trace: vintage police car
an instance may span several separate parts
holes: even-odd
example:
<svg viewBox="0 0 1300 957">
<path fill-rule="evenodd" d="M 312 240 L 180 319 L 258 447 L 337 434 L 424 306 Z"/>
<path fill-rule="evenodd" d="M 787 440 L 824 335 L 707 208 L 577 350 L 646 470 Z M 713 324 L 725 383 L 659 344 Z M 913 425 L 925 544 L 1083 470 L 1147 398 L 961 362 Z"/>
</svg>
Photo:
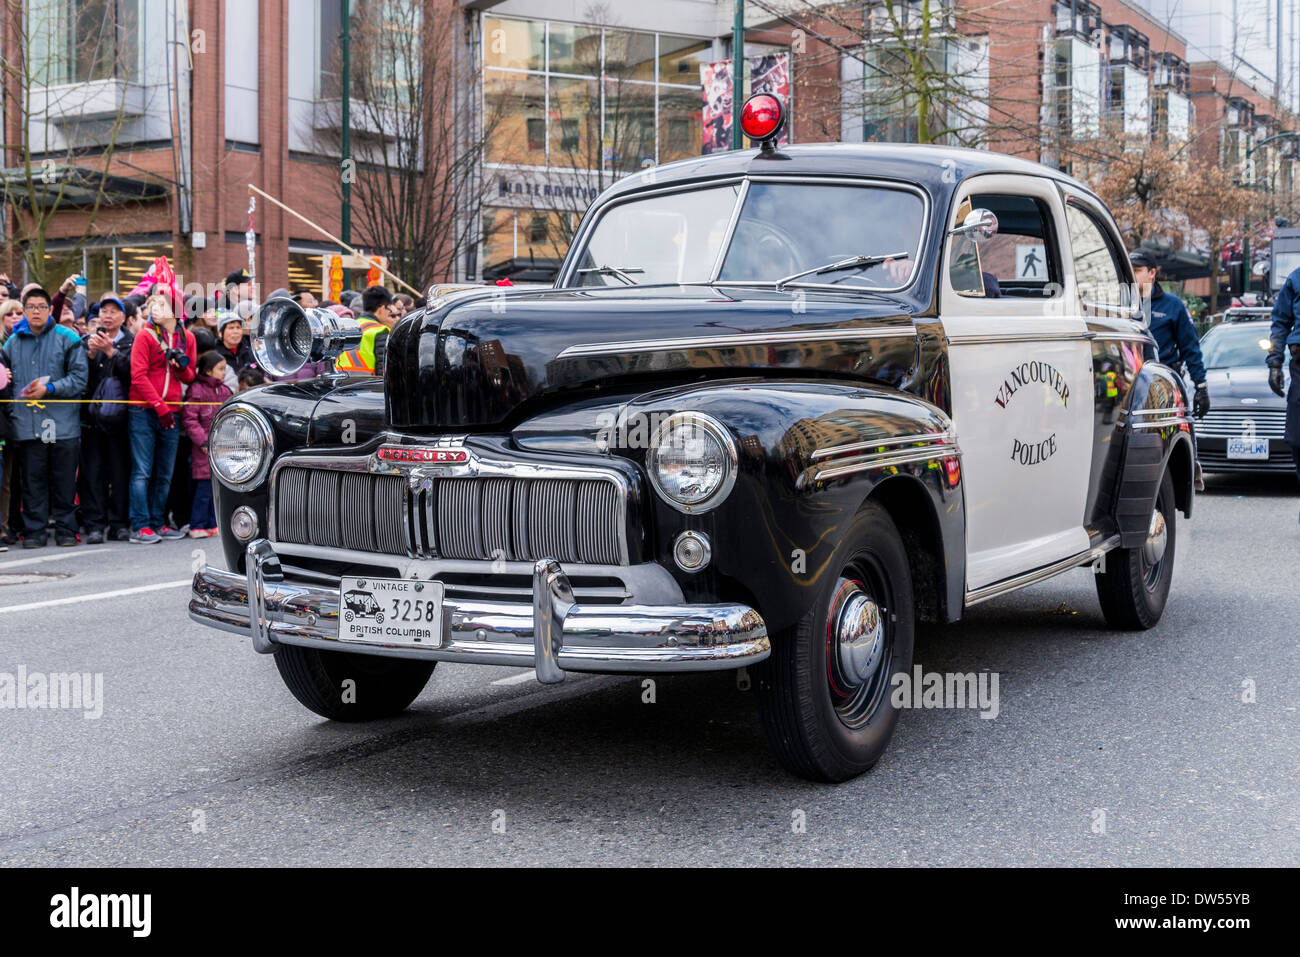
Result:
<svg viewBox="0 0 1300 957">
<path fill-rule="evenodd" d="M 839 782 L 868 769 L 882 756 L 899 716 L 889 697 L 892 676 L 910 670 L 916 621 L 956 622 L 969 607 L 1080 566 L 1093 566 L 1104 619 L 1114 628 L 1146 629 L 1160 620 L 1173 573 L 1176 515 L 1193 507 L 1193 432 L 1185 393 L 1142 326 L 1120 237 L 1103 204 L 1080 183 L 1039 165 L 988 152 L 895 145 L 772 145 L 782 107 L 763 95 L 746 104 L 746 130 L 763 148 L 687 160 L 628 177 L 601 195 L 584 218 L 554 289 L 437 292 L 391 332 L 384 380 L 328 378 L 275 384 L 229 401 L 215 420 L 210 445 L 227 571 L 208 566 L 195 575 L 190 611 L 195 619 L 251 638 L 256 651 L 272 654 L 289 689 L 309 709 L 335 720 L 366 720 L 400 713 L 421 692 L 437 661 L 532 666 L 543 683 L 572 671 L 649 674 L 750 667 L 771 751 L 793 773 Z M 285 370 L 346 348 L 355 332 L 332 314 L 277 300 L 260 310 L 257 346 L 270 368 Z M 371 593 L 387 617 L 340 620 L 340 595 Z"/>
</svg>

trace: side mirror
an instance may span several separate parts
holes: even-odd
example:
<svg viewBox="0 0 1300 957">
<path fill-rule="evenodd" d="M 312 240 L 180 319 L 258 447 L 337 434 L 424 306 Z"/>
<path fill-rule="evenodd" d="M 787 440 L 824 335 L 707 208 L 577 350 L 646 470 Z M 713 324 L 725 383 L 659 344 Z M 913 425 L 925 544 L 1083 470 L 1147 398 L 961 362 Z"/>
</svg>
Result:
<svg viewBox="0 0 1300 957">
<path fill-rule="evenodd" d="M 969 236 L 975 244 L 982 243 L 992 238 L 997 234 L 999 224 L 996 215 L 986 208 L 978 208 L 970 211 L 965 217 L 961 225 L 953 228 L 949 231 L 950 235 L 964 234 Z"/>
</svg>

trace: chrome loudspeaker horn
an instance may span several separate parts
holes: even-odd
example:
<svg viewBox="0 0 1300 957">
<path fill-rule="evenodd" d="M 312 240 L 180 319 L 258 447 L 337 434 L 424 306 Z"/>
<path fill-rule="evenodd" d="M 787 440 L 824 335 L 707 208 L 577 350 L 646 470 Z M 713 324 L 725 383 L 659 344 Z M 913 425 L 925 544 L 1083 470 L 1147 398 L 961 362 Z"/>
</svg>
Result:
<svg viewBox="0 0 1300 957">
<path fill-rule="evenodd" d="M 257 311 L 253 318 L 251 331 L 254 356 L 261 367 L 274 377 L 287 376 L 297 372 L 307 363 L 333 359 L 341 353 L 359 347 L 363 332 L 355 319 L 340 316 L 328 309 L 318 308 L 305 309 L 289 298 L 279 297 L 268 300 Z"/>
</svg>

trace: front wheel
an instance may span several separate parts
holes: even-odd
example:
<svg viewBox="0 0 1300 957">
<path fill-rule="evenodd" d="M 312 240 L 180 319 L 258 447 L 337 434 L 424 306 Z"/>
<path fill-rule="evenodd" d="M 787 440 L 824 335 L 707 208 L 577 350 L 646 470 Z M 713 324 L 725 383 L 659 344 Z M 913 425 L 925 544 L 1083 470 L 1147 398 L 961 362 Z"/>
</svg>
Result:
<svg viewBox="0 0 1300 957">
<path fill-rule="evenodd" d="M 427 684 L 436 663 L 380 656 L 321 650 L 281 644 L 273 655 L 284 684 L 298 701 L 313 712 L 331 720 L 354 722 L 375 720 L 394 716 L 406 710 Z"/>
<path fill-rule="evenodd" d="M 1105 570 L 1096 576 L 1097 592 L 1105 619 L 1111 628 L 1122 630 L 1144 630 L 1153 627 L 1161 618 L 1171 586 L 1175 554 L 1177 510 L 1171 476 L 1166 472 L 1162 480 L 1155 507 L 1149 519 L 1147 539 L 1136 548 L 1116 549 L 1105 555 Z"/>
<path fill-rule="evenodd" d="M 827 571 L 834 570 L 812 608 L 792 627 L 772 636 L 772 655 L 756 668 L 759 707 L 766 738 L 774 757 L 789 771 L 808 780 L 831 782 L 845 781 L 870 769 L 884 753 L 898 720 L 898 711 L 890 702 L 892 676 L 911 669 L 914 635 L 914 610 L 911 578 L 905 548 L 892 520 L 882 507 L 868 502 L 853 520 Z"/>
</svg>

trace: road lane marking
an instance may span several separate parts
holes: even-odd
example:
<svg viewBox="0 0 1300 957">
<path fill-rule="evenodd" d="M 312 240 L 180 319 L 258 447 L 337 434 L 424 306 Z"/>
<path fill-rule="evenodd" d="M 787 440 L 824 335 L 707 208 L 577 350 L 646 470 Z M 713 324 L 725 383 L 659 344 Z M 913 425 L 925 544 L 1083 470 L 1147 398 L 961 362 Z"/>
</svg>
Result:
<svg viewBox="0 0 1300 957">
<path fill-rule="evenodd" d="M 74 558 L 111 551 L 109 548 L 92 548 L 73 553 L 65 552 L 60 554 L 40 556 L 0 562 L 0 569 L 15 567 L 26 564 L 31 564 L 55 561 Z"/>
<path fill-rule="evenodd" d="M 192 578 L 85 595 L 75 596 L 10 606 L 0 606 L 0 614 L 33 610 L 49 607 L 111 598 L 191 585 Z"/>
<path fill-rule="evenodd" d="M 492 681 L 491 684 L 495 686 L 508 686 L 522 684 L 535 679 L 535 671 L 528 671 Z"/>
</svg>

